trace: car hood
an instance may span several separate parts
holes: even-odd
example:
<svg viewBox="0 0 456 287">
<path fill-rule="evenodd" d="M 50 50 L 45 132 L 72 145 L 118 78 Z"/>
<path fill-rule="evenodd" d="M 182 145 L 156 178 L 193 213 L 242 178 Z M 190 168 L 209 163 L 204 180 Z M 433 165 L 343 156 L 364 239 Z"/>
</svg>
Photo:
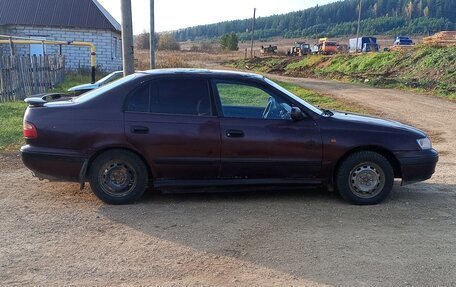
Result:
<svg viewBox="0 0 456 287">
<path fill-rule="evenodd" d="M 99 84 L 95 83 L 93 84 L 84 84 L 72 87 L 69 89 L 67 90 L 69 91 L 73 91 L 86 90 L 90 90 L 95 89 L 99 87 Z"/>
<path fill-rule="evenodd" d="M 356 124 L 389 130 L 398 130 L 407 131 L 413 133 L 418 134 L 423 137 L 426 137 L 426 133 L 419 129 L 396 121 L 377 118 L 375 117 L 357 114 L 345 112 L 332 111 L 335 113 L 331 116 L 335 119 L 350 123 Z"/>
</svg>

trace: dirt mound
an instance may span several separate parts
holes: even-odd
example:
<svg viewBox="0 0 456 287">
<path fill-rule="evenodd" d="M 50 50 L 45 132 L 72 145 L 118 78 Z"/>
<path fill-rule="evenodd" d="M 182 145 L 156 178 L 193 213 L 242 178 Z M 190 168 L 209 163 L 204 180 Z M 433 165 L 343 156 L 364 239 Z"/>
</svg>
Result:
<svg viewBox="0 0 456 287">
<path fill-rule="evenodd" d="M 442 46 L 456 46 L 456 31 L 444 31 L 437 33 L 429 37 L 424 38 L 423 40 L 425 44 L 439 45 Z"/>
</svg>

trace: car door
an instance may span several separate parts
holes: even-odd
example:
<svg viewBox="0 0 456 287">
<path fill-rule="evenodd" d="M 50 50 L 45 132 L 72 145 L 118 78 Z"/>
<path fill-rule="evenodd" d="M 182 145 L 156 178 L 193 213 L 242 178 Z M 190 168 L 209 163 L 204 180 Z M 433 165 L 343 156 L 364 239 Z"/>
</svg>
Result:
<svg viewBox="0 0 456 287">
<path fill-rule="evenodd" d="M 282 94 L 263 85 L 252 83 L 248 81 L 213 80 L 213 86 L 218 102 L 219 109 L 223 115 L 220 119 L 222 145 L 221 150 L 221 177 L 226 178 L 279 179 L 289 179 L 293 178 L 315 180 L 321 168 L 322 148 L 320 132 L 313 119 L 307 117 L 299 121 L 292 121 L 291 116 L 291 108 L 294 104 Z"/>
<path fill-rule="evenodd" d="M 214 115 L 213 103 L 211 99 L 209 82 L 205 79 L 191 78 L 164 78 L 145 83 L 135 89 L 127 99 L 125 115 L 125 133 L 129 142 L 140 150 L 146 157 L 152 167 L 152 172 L 155 180 L 160 179 L 212 179 L 219 176 L 220 162 L 220 140 L 219 119 Z"/>
</svg>

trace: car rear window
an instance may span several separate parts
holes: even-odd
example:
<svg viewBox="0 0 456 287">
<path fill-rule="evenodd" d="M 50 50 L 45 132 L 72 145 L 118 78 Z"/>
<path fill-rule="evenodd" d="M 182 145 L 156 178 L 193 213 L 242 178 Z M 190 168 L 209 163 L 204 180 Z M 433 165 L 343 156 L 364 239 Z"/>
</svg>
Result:
<svg viewBox="0 0 456 287">
<path fill-rule="evenodd" d="M 132 74 L 112 82 L 106 85 L 96 89 L 90 91 L 85 93 L 82 95 L 73 99 L 73 101 L 79 103 L 86 102 L 92 99 L 97 97 L 102 94 L 108 91 L 124 84 L 132 80 L 136 77 L 134 74 Z"/>
</svg>

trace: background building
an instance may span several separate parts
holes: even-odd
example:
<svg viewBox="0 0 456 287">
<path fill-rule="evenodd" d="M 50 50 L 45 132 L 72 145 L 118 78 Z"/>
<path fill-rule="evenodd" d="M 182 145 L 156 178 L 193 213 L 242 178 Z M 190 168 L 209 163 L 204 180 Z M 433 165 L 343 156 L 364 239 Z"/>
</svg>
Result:
<svg viewBox="0 0 456 287">
<path fill-rule="evenodd" d="M 96 47 L 97 70 L 102 70 L 107 72 L 121 69 L 122 64 L 121 41 L 121 26 L 106 10 L 102 5 L 95 0 L 0 0 L 0 34 L 4 35 L 24 37 L 31 37 L 42 40 L 75 41 L 92 42 Z M 90 49 L 86 47 L 67 46 L 63 45 L 61 49 L 65 56 L 67 69 L 90 68 Z M 31 55 L 54 54 L 59 53 L 60 46 L 54 45 L 30 44 L 32 45 L 14 45 L 14 52 L 18 55 Z M 10 49 L 9 45 L 0 45 L 0 54 L 10 54 Z"/>
</svg>

